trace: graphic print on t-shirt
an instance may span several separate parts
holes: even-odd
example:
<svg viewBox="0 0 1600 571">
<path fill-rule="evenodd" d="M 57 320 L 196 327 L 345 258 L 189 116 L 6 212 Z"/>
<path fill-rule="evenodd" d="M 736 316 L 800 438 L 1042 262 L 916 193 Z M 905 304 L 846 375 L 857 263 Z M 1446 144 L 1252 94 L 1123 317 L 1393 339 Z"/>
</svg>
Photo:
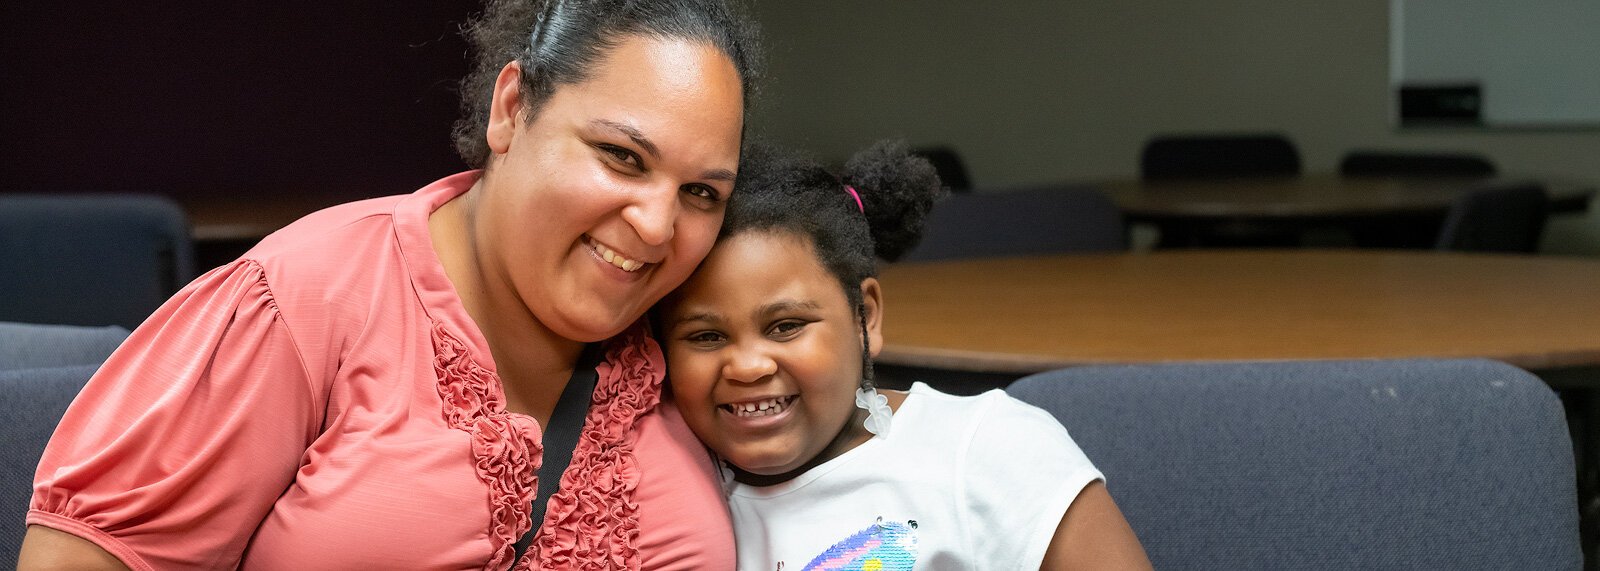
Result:
<svg viewBox="0 0 1600 571">
<path fill-rule="evenodd" d="M 880 516 L 873 524 L 830 547 L 807 564 L 802 571 L 911 571 L 915 566 L 918 550 L 915 519 L 904 522 L 884 522 Z"/>
</svg>

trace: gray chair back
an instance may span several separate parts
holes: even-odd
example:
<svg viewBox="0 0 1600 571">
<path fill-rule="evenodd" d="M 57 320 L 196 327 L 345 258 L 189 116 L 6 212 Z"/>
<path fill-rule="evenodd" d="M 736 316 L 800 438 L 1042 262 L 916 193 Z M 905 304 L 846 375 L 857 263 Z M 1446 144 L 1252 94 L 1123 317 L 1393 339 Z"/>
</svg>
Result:
<svg viewBox="0 0 1600 571">
<path fill-rule="evenodd" d="M 1548 197 L 1541 184 L 1528 182 L 1483 185 L 1466 192 L 1454 201 L 1448 211 L 1436 244 L 1438 250 L 1511 253 L 1532 253 L 1538 250 L 1550 209 Z"/>
<path fill-rule="evenodd" d="M 129 334 L 128 330 L 117 326 L 94 327 L 0 322 L 0 370 L 57 367 L 74 365 L 102 363 L 122 342 Z"/>
<path fill-rule="evenodd" d="M 1542 381 L 1523 370 L 1487 360 L 1400 360 L 1105 366 L 1066 369 L 1027 377 L 1006 388 L 1011 395 L 1051 411 L 1107 477 L 1108 487 L 1158 569 L 1579 569 L 1581 562 L 1573 451 L 1560 401 Z"/>
<path fill-rule="evenodd" d="M 128 335 L 128 331 L 117 326 L 93 327 L 10 323 L 0 322 L 0 562 L 15 561 L 26 529 L 25 519 L 32 492 L 32 481 L 41 454 L 66 408 L 95 371 Z"/>
<path fill-rule="evenodd" d="M 0 194 L 0 292 L 0 321 L 86 325 L 118 325 L 132 330 L 178 289 L 194 277 L 193 251 L 187 221 L 181 208 L 169 199 L 145 195 L 52 195 Z"/>
<path fill-rule="evenodd" d="M 1082 252 L 1124 251 L 1127 247 L 1127 236 L 1122 213 L 1107 195 L 1086 187 L 1043 186 L 1007 190 L 950 195 L 935 205 L 928 218 L 921 242 L 902 261 L 922 261 Z"/>
<path fill-rule="evenodd" d="M 100 365 L 94 364 L 63 367 L 0 370 L 0 562 L 15 562 L 26 530 L 25 519 L 32 496 L 32 484 L 40 457 L 65 410 Z"/>
</svg>

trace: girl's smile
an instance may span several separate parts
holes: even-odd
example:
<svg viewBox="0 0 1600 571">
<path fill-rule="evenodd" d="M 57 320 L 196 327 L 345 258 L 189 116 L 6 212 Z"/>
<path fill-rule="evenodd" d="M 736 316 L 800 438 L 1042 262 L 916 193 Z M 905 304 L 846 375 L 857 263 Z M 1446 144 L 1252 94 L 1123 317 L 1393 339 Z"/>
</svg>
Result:
<svg viewBox="0 0 1600 571">
<path fill-rule="evenodd" d="M 781 426 L 788 420 L 798 395 L 783 396 L 743 401 L 719 405 L 717 407 L 724 417 L 723 422 L 732 429 L 754 432 Z"/>
</svg>

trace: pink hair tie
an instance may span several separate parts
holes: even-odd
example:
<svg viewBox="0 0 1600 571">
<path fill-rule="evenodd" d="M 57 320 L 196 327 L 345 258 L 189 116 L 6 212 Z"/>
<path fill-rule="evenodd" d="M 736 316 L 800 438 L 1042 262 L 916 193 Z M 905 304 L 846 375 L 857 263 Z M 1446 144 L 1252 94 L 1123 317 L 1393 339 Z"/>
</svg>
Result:
<svg viewBox="0 0 1600 571">
<path fill-rule="evenodd" d="M 864 215 L 864 207 L 860 197 L 856 190 L 851 185 L 845 185 L 844 188 L 853 198 L 858 206 L 858 208 Z"/>
</svg>

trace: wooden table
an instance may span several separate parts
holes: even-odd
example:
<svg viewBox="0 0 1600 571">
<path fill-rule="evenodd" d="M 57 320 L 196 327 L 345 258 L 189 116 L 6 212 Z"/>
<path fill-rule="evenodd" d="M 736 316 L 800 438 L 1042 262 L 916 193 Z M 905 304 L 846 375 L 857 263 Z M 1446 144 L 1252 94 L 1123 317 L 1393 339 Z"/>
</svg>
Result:
<svg viewBox="0 0 1600 571">
<path fill-rule="evenodd" d="M 1109 195 L 1133 221 L 1194 220 L 1251 220 L 1256 221 L 1320 219 L 1404 215 L 1442 215 L 1456 197 L 1474 185 L 1497 181 L 1536 180 L 1544 184 L 1555 212 L 1583 211 L 1596 191 L 1596 185 L 1590 182 L 1546 177 L 1503 177 L 1499 179 L 1482 179 L 1447 177 L 1385 178 L 1379 177 L 1345 177 L 1332 174 L 1315 174 L 1297 177 L 1270 177 L 1209 180 L 1157 181 L 1122 180 L 1100 183 L 1094 186 Z"/>
<path fill-rule="evenodd" d="M 1278 250 L 1256 251 L 1192 250 L 1142 254 L 1076 255 L 990 260 L 904 264 L 883 270 L 885 345 L 878 362 L 915 371 L 908 380 L 938 381 L 945 390 L 970 394 L 1002 385 L 1023 374 L 1074 365 L 1185 361 L 1448 357 L 1488 357 L 1530 369 L 1561 392 L 1577 452 L 1579 503 L 1588 546 L 1600 519 L 1600 260 L 1571 258 L 1426 252 Z"/>
<path fill-rule="evenodd" d="M 904 264 L 887 268 L 882 273 L 885 301 L 885 345 L 879 362 L 896 365 L 977 372 L 1022 374 L 1075 365 L 1177 361 L 1448 357 L 1488 357 L 1531 369 L 1600 366 L 1600 259 L 1424 252 L 1279 250 L 1257 251 L 1200 250 L 1135 254 L 1079 255 Z"/>
</svg>

